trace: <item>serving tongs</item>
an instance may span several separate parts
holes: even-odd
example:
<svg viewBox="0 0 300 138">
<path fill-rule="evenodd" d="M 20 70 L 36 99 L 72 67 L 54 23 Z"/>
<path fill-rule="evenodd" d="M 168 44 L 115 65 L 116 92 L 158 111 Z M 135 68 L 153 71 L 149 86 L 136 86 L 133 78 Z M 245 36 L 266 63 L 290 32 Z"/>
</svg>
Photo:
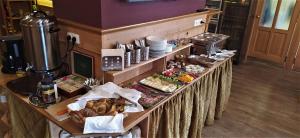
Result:
<svg viewBox="0 0 300 138">
<path fill-rule="evenodd" d="M 87 78 L 83 84 L 85 89 L 88 91 L 93 90 L 95 87 L 100 85 L 100 81 L 96 79 L 92 78 Z"/>
</svg>

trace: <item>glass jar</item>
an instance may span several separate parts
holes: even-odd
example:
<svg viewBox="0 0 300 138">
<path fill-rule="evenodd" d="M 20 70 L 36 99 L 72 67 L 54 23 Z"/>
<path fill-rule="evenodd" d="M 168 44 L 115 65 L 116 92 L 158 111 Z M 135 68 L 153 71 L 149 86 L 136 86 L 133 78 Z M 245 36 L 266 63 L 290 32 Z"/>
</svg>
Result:
<svg viewBox="0 0 300 138">
<path fill-rule="evenodd" d="M 52 78 L 50 77 L 46 77 L 48 78 L 43 78 L 41 82 L 38 83 L 37 88 L 37 95 L 42 98 L 43 102 L 47 104 L 51 104 L 56 102 L 56 98 L 55 83 L 54 83 Z"/>
</svg>

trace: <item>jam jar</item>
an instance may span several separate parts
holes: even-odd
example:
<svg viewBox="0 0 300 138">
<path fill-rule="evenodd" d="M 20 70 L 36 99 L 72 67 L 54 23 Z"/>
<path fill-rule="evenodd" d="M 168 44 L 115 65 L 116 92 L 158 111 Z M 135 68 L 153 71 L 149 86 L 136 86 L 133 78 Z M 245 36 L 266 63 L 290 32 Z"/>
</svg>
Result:
<svg viewBox="0 0 300 138">
<path fill-rule="evenodd" d="M 55 103 L 56 101 L 56 94 L 57 96 L 55 89 L 55 83 L 51 77 L 46 77 L 48 78 L 43 78 L 38 84 L 37 88 L 37 92 L 38 96 L 42 99 L 44 103 L 49 104 Z"/>
</svg>

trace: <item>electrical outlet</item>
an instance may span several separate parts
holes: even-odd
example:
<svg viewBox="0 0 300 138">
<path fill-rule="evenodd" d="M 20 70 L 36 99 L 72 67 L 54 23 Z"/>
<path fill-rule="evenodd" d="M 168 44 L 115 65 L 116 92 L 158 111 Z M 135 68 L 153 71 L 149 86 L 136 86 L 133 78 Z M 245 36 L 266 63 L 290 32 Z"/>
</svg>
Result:
<svg viewBox="0 0 300 138">
<path fill-rule="evenodd" d="M 75 43 L 79 45 L 80 43 L 80 38 L 79 34 L 77 34 L 72 32 L 68 32 L 67 35 L 71 36 L 71 40 L 74 36 L 76 38 L 76 42 Z"/>
<path fill-rule="evenodd" d="M 204 21 L 202 20 L 204 19 L 201 18 L 194 20 L 194 26 L 198 26 L 202 25 Z"/>
</svg>

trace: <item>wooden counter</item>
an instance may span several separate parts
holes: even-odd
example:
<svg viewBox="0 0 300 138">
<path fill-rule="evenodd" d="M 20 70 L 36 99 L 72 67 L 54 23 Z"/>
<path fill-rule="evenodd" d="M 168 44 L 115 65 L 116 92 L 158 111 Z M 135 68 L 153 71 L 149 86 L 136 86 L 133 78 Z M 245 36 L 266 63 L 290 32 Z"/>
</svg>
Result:
<svg viewBox="0 0 300 138">
<path fill-rule="evenodd" d="M 14 74 L 3 74 L 0 70 L 0 86 L 6 86 L 6 83 L 10 81 L 19 78 Z M 0 68 L 2 68 L 1 65 Z"/>
<path fill-rule="evenodd" d="M 222 64 L 231 59 L 229 58 L 225 60 L 217 63 L 212 67 L 211 68 L 207 68 L 200 76 L 191 83 L 180 88 L 175 92 L 171 95 L 167 97 L 153 107 L 142 112 L 136 113 L 130 113 L 128 117 L 124 119 L 124 126 L 125 130 L 124 134 L 126 132 L 135 126 L 138 125 L 141 127 L 143 136 L 146 137 L 148 136 L 149 117 L 152 112 L 174 97 L 179 94 L 184 90 L 195 82 L 199 81 L 202 77 L 213 71 Z M 83 130 L 79 126 L 69 119 L 62 121 L 58 121 L 47 113 L 44 109 L 36 107 L 30 104 L 27 97 L 20 95 L 16 93 L 12 92 L 12 95 L 25 104 L 23 105 L 30 108 L 31 108 L 38 112 L 46 118 L 54 123 L 74 136 L 103 136 L 112 135 L 116 136 L 121 134 L 90 134 L 86 135 L 82 134 Z M 0 74 L 0 81 L 1 85 L 5 85 L 7 81 L 11 80 L 16 78 L 15 75 L 8 75 Z M 146 77 L 154 73 L 152 72 L 148 72 L 146 73 L 141 75 L 130 81 L 136 81 Z"/>
</svg>

